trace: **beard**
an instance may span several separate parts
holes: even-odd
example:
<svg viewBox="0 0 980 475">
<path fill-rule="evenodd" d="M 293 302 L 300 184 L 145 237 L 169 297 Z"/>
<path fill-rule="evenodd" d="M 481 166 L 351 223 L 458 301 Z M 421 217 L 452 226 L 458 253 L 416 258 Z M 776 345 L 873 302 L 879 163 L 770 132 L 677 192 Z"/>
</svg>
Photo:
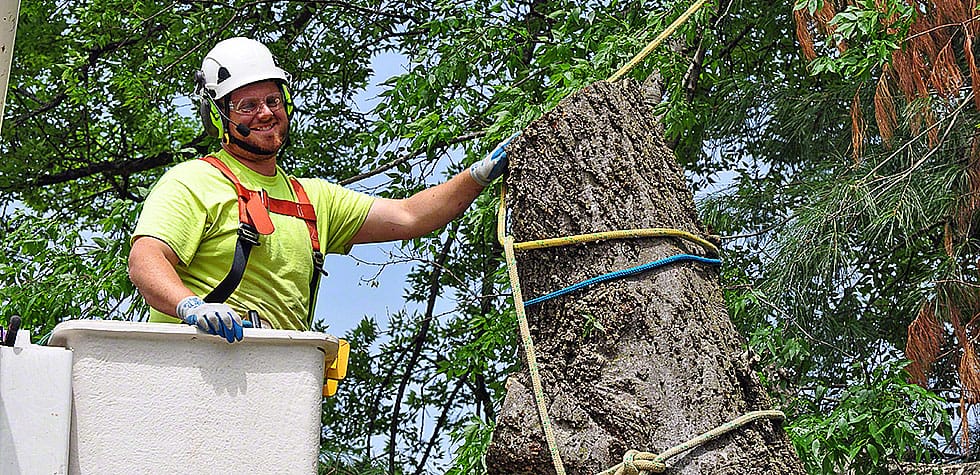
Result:
<svg viewBox="0 0 980 475">
<path fill-rule="evenodd" d="M 236 129 L 234 133 L 229 129 L 229 145 L 240 150 L 228 150 L 234 154 L 248 160 L 257 162 L 262 161 L 266 161 L 275 159 L 280 149 L 286 144 L 288 137 L 288 122 L 279 122 L 282 126 L 275 129 L 273 134 L 260 134 L 254 135 L 251 133 L 247 136 L 239 136 Z"/>
</svg>

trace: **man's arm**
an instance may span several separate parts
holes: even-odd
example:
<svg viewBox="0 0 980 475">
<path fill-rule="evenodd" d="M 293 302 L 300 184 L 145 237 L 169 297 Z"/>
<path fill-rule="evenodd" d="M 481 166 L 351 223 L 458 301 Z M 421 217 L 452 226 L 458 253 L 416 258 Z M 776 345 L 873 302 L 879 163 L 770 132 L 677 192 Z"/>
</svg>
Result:
<svg viewBox="0 0 980 475">
<path fill-rule="evenodd" d="M 233 309 L 222 303 L 206 303 L 187 288 L 176 273 L 175 267 L 180 259 L 168 244 L 158 239 L 148 236 L 139 236 L 133 243 L 129 258 L 129 273 L 131 279 L 149 305 L 165 314 L 173 316 L 188 324 L 196 326 L 207 333 L 221 336 L 231 343 L 243 340 L 243 326 L 252 326 L 244 322 Z"/>
<path fill-rule="evenodd" d="M 148 236 L 138 236 L 134 242 L 128 260 L 128 268 L 130 278 L 146 301 L 148 305 L 165 314 L 176 317 L 176 309 L 178 304 L 182 299 L 194 295 L 182 282 L 176 272 L 175 267 L 179 262 L 179 258 L 169 245 L 158 239 Z"/>
<path fill-rule="evenodd" d="M 362 226 L 351 240 L 352 244 L 410 239 L 422 236 L 443 226 L 463 213 L 470 204 L 485 188 L 473 178 L 467 169 L 448 181 L 424 190 L 408 198 L 397 200 L 379 198 L 375 200 Z"/>
<path fill-rule="evenodd" d="M 351 240 L 351 244 L 411 239 L 422 236 L 445 225 L 450 221 L 461 215 L 489 183 L 504 173 L 508 163 L 505 148 L 520 133 L 515 133 L 500 143 L 482 160 L 474 164 L 468 169 L 458 174 L 448 181 L 422 191 L 408 198 L 399 200 L 383 199 L 376 199 L 360 229 Z"/>
</svg>

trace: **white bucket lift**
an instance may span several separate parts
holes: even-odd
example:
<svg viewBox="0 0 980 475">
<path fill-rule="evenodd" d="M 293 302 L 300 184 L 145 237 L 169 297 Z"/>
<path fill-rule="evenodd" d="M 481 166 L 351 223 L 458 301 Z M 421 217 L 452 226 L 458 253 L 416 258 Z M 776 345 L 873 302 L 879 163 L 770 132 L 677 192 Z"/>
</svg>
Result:
<svg viewBox="0 0 980 475">
<path fill-rule="evenodd" d="M 49 344 L 69 347 L 75 356 L 72 370 L 73 416 L 70 438 L 69 468 L 71 475 L 151 473 L 316 473 L 319 452 L 324 361 L 334 361 L 338 350 L 338 339 L 324 333 L 245 328 L 245 338 L 235 345 L 186 325 L 109 321 L 79 320 L 58 324 Z"/>
<path fill-rule="evenodd" d="M 30 344 L 30 332 L 22 330 L 17 333 L 13 347 L 0 346 L 0 474 L 68 474 L 69 430 L 71 418 L 71 375 L 72 353 L 62 348 L 52 348 Z"/>
</svg>

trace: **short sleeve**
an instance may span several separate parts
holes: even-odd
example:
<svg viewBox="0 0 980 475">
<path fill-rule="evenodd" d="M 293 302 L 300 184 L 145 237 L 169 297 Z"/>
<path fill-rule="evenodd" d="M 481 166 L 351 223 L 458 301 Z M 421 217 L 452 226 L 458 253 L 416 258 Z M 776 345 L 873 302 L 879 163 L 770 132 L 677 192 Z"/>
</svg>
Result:
<svg viewBox="0 0 980 475">
<path fill-rule="evenodd" d="M 162 240 L 174 251 L 182 263 L 187 264 L 193 259 L 207 227 L 208 215 L 207 209 L 191 187 L 180 178 L 182 170 L 175 167 L 164 175 L 153 188 L 144 202 L 137 225 L 132 236 L 132 241 L 141 236 L 149 236 Z"/>
<path fill-rule="evenodd" d="M 321 179 L 299 179 L 316 209 L 317 215 L 318 229 L 323 253 L 347 254 L 352 246 L 351 241 L 365 221 L 375 198 L 369 195 L 348 189 Z"/>
</svg>

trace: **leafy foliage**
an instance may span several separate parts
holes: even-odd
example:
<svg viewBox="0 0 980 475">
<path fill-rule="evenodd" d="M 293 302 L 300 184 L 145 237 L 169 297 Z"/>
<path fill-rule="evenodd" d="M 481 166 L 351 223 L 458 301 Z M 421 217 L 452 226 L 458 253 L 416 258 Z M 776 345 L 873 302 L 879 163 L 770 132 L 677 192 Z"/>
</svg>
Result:
<svg viewBox="0 0 980 475">
<path fill-rule="evenodd" d="M 863 1 L 839 5 L 827 0 L 800 0 L 794 7 L 755 0 L 710 2 L 630 74 L 657 96 L 665 134 L 699 195 L 704 222 L 726 242 L 724 281 L 733 319 L 766 363 L 760 373 L 773 395 L 793 413 L 793 432 L 813 470 L 879 460 L 941 459 L 947 447 L 925 436 L 937 423 L 937 400 L 901 382 L 899 364 L 908 326 L 925 301 L 936 302 L 940 316 L 975 315 L 976 257 L 977 159 L 973 140 L 978 117 L 950 71 L 969 70 L 975 22 L 942 27 L 952 2 Z M 459 170 L 583 85 L 607 78 L 688 6 L 685 2 L 534 0 L 530 1 L 186 2 L 36 0 L 23 3 L 0 148 L 0 200 L 4 209 L 0 223 L 0 323 L 19 312 L 38 336 L 65 318 L 140 318 L 146 310 L 125 275 L 125 258 L 138 204 L 165 167 L 218 146 L 199 130 L 190 79 L 205 51 L 219 39 L 242 34 L 264 41 L 292 77 L 297 109 L 282 164 L 290 171 L 402 198 Z M 446 229 L 404 244 L 402 258 L 418 263 L 405 288 L 406 305 L 382 324 L 370 315 L 345 337 L 353 343 L 351 373 L 337 398 L 324 401 L 321 473 L 473 473 L 492 426 L 506 374 L 517 365 L 515 321 L 494 235 L 494 196 L 486 192 L 465 216 Z M 889 76 L 910 68 L 910 44 L 923 53 L 946 37 L 951 47 L 924 66 L 945 73 L 922 79 L 926 94 L 912 97 Z M 929 380 L 937 388 L 957 385 L 956 352 L 946 351 Z M 373 79 L 377 62 L 396 57 L 402 71 L 389 78 Z M 381 79 L 372 110 L 364 110 L 363 93 Z M 880 84 L 904 92 L 886 102 Z M 812 443 L 823 434 L 834 436 L 814 450 Z"/>
<path fill-rule="evenodd" d="M 47 336 L 58 322 L 78 318 L 127 318 L 132 313 L 138 314 L 145 305 L 142 301 L 133 299 L 134 289 L 127 276 L 125 257 L 128 251 L 128 241 L 116 226 L 133 218 L 132 207 L 120 202 L 106 217 L 94 223 L 93 228 L 87 229 L 66 221 L 60 216 L 38 216 L 22 209 L 15 210 L 4 217 L 0 226 L 0 275 L 4 276 L 5 285 L 0 288 L 0 318 L 7 323 L 13 315 L 19 315 L 23 319 L 21 328 L 30 329 L 35 337 Z"/>
<path fill-rule="evenodd" d="M 900 43 L 906 36 L 914 14 L 913 7 L 903 2 L 885 2 L 882 9 L 872 1 L 864 1 L 854 5 L 849 5 L 842 11 L 835 15 L 827 24 L 828 29 L 833 32 L 832 43 L 852 45 L 839 55 L 831 56 L 818 56 L 811 64 L 811 70 L 814 75 L 834 73 L 843 77 L 869 81 L 873 72 L 890 61 L 893 52 L 900 49 Z M 796 8 L 807 8 L 811 15 L 815 13 L 816 4 L 821 2 L 810 1 L 805 4 L 797 3 Z"/>
<path fill-rule="evenodd" d="M 459 448 L 456 452 L 452 467 L 445 473 L 449 475 L 469 475 L 486 473 L 486 467 L 483 457 L 487 447 L 491 441 L 493 426 L 477 418 L 470 424 L 453 434 L 453 441 L 459 443 Z"/>
<path fill-rule="evenodd" d="M 917 385 L 906 382 L 908 376 L 897 364 L 884 364 L 875 369 L 868 380 L 858 382 L 838 391 L 819 386 L 813 391 L 813 400 L 822 410 L 795 420 L 788 430 L 806 466 L 811 473 L 828 473 L 889 474 L 888 466 L 904 460 L 919 462 L 929 461 L 936 437 L 950 437 L 948 415 L 945 410 L 945 401 Z"/>
</svg>

